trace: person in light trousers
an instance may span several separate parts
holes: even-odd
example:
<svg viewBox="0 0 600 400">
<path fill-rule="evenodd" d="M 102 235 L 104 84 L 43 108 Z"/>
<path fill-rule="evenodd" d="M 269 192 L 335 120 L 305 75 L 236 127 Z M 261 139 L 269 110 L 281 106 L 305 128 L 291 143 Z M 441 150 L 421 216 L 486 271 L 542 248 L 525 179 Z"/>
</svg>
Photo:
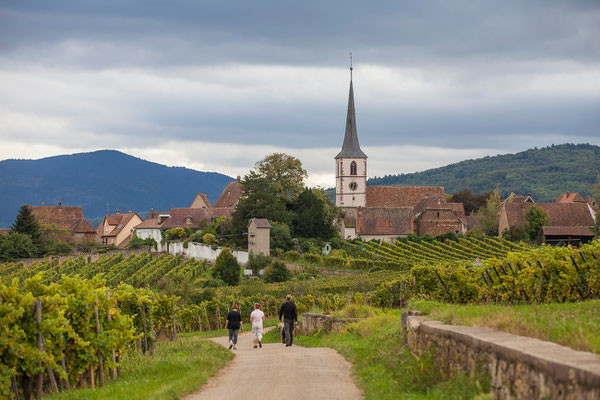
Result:
<svg viewBox="0 0 600 400">
<path fill-rule="evenodd" d="M 254 348 L 258 347 L 262 348 L 262 339 L 263 331 L 264 313 L 260 310 L 261 306 L 259 303 L 255 303 L 254 307 L 254 311 L 250 314 L 250 321 L 252 325 L 252 332 L 254 344 Z"/>
</svg>

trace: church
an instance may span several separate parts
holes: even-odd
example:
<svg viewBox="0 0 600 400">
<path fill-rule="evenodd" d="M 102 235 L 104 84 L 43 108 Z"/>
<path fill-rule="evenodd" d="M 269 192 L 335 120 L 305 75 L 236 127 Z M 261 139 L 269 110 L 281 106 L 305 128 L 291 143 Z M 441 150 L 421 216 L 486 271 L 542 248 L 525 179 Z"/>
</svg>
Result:
<svg viewBox="0 0 600 400">
<path fill-rule="evenodd" d="M 360 236 L 363 240 L 380 239 L 392 243 L 399 237 L 405 237 L 411 233 L 421 236 L 427 234 L 434 236 L 450 232 L 464 234 L 468 228 L 463 203 L 447 203 L 444 187 L 413 187 L 367 186 L 367 156 L 360 148 L 357 131 L 351 66 L 351 75 L 345 133 L 342 149 L 335 158 L 336 196 L 336 205 L 346 213 L 340 224 L 342 238 L 350 240 Z"/>
</svg>

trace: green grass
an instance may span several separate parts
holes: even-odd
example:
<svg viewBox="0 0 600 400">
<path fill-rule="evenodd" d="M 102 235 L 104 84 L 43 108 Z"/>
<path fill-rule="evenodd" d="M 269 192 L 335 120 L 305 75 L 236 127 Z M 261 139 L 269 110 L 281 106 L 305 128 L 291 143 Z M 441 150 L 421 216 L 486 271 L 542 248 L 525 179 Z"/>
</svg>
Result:
<svg viewBox="0 0 600 400">
<path fill-rule="evenodd" d="M 295 344 L 311 347 L 329 347 L 334 348 L 353 364 L 353 370 L 358 379 L 358 384 L 363 390 L 367 399 L 458 399 L 487 398 L 483 393 L 489 390 L 488 385 L 485 381 L 481 382 L 462 376 L 445 381 L 431 353 L 425 353 L 421 358 L 417 357 L 407 348 L 405 334 L 401 326 L 399 313 L 385 313 L 348 326 L 345 332 L 296 337 Z M 279 332 L 273 333 L 269 332 L 266 337 L 279 341 Z"/>
<path fill-rule="evenodd" d="M 445 304 L 429 301 L 417 300 L 409 302 L 409 308 L 419 310 L 430 317 L 448 324 L 484 327 L 490 328 L 524 336 L 533 337 L 563 345 L 579 350 L 588 351 L 600 354 L 600 300 L 592 300 L 584 302 L 505 306 L 501 305 L 459 305 Z"/>
<path fill-rule="evenodd" d="M 130 354 L 124 358 L 122 365 L 122 377 L 96 390 L 88 389 L 68 391 L 46 397 L 53 400 L 62 399 L 110 399 L 114 400 L 157 399 L 177 399 L 189 393 L 199 390 L 204 383 L 220 369 L 226 365 L 234 356 L 231 352 L 218 344 L 193 338 L 180 338 L 174 342 L 161 342 L 157 344 L 155 356 L 142 356 Z"/>
</svg>

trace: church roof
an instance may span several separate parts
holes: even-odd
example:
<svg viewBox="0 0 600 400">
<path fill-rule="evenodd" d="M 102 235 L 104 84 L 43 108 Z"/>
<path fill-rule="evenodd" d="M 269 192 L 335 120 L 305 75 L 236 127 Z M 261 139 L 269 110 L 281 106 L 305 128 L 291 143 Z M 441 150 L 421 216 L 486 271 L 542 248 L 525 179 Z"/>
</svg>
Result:
<svg viewBox="0 0 600 400">
<path fill-rule="evenodd" d="M 347 116 L 344 141 L 341 152 L 335 157 L 336 159 L 341 158 L 368 158 L 360 148 L 357 134 L 355 110 L 354 99 L 353 84 L 351 79 L 350 86 Z"/>
</svg>

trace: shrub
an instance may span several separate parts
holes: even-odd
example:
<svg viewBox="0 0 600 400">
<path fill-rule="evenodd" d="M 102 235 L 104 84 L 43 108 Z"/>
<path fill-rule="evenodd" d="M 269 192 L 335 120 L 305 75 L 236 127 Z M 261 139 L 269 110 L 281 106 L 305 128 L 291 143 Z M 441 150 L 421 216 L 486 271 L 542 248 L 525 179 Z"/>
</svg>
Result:
<svg viewBox="0 0 600 400">
<path fill-rule="evenodd" d="M 202 236 L 202 242 L 206 244 L 212 244 L 216 242 L 216 237 L 214 234 L 210 233 L 207 233 Z"/>
<path fill-rule="evenodd" d="M 0 235 L 0 261 L 12 261 L 21 258 L 27 258 L 36 257 L 38 252 L 38 248 L 33 242 L 31 238 L 28 234 L 15 232 L 8 235 Z"/>
<path fill-rule="evenodd" d="M 247 268 L 252 270 L 254 274 L 257 274 L 259 270 L 267 268 L 273 261 L 272 257 L 261 254 L 255 255 L 252 253 L 250 253 Z"/>
<path fill-rule="evenodd" d="M 323 261 L 324 265 L 334 267 L 346 267 L 347 262 L 346 262 L 345 258 L 328 256 L 323 258 Z"/>
<path fill-rule="evenodd" d="M 300 259 L 300 255 L 297 251 L 291 250 L 292 251 L 287 251 L 285 254 L 285 259 L 291 261 L 296 261 Z"/>
<path fill-rule="evenodd" d="M 216 260 L 215 264 L 212 270 L 212 277 L 216 279 L 220 279 L 224 281 L 227 285 L 233 286 L 238 285 L 240 281 L 240 266 L 236 259 L 228 248 L 224 248 L 218 256 Z"/>
<path fill-rule="evenodd" d="M 270 283 L 275 282 L 282 282 L 287 281 L 291 278 L 292 274 L 291 273 L 283 262 L 279 261 L 275 261 L 273 264 L 266 268 L 264 277 L 265 281 Z"/>
<path fill-rule="evenodd" d="M 309 263 L 317 264 L 322 262 L 322 261 L 321 257 L 315 254 L 312 254 L 308 253 L 310 254 L 305 254 L 302 256 L 303 260 Z"/>
<path fill-rule="evenodd" d="M 52 240 L 47 243 L 44 249 L 46 254 L 51 255 L 69 255 L 72 251 L 73 247 L 70 243 L 58 240 Z"/>
<path fill-rule="evenodd" d="M 220 287 L 227 286 L 227 283 L 221 279 L 217 278 L 215 279 L 207 280 L 202 283 L 201 287 L 204 288 L 215 288 Z"/>
<path fill-rule="evenodd" d="M 333 312 L 332 315 L 339 318 L 368 318 L 377 315 L 377 311 L 372 307 L 360 304 L 351 304 L 344 307 L 343 309 Z"/>
<path fill-rule="evenodd" d="M 202 243 L 203 240 L 203 236 L 201 232 L 194 232 L 189 238 L 190 241 L 197 243 Z M 200 222 L 204 221 L 206 220 L 203 220 Z"/>
</svg>

